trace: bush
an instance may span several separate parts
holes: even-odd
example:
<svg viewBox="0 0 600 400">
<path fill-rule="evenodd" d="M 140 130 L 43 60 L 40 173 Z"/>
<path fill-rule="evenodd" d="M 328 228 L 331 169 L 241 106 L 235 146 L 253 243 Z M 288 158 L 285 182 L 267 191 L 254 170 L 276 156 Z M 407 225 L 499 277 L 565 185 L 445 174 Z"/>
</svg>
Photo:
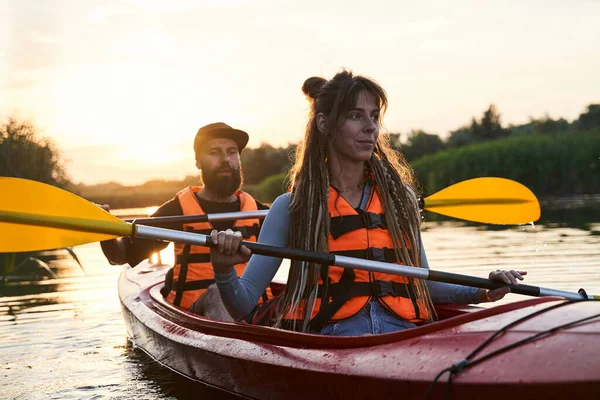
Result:
<svg viewBox="0 0 600 400">
<path fill-rule="evenodd" d="M 600 193 L 600 180 L 598 176 L 600 169 L 600 134 L 593 132 L 551 136 L 522 136 L 475 144 L 426 156 L 412 163 L 413 168 L 426 193 L 431 194 L 462 180 L 478 177 L 502 177 L 516 180 L 531 189 L 537 196 L 549 196 Z"/>
<path fill-rule="evenodd" d="M 271 203 L 280 195 L 286 192 L 289 184 L 289 178 L 287 173 L 281 173 L 279 174 L 273 175 L 263 180 L 258 186 L 260 195 L 259 197 L 260 201 Z"/>
<path fill-rule="evenodd" d="M 58 151 L 51 140 L 46 138 L 39 138 L 35 128 L 31 122 L 20 122 L 10 117 L 7 122 L 0 126 L 0 176 L 21 178 L 33 180 L 60 187 L 65 187 L 69 182 Z"/>
</svg>

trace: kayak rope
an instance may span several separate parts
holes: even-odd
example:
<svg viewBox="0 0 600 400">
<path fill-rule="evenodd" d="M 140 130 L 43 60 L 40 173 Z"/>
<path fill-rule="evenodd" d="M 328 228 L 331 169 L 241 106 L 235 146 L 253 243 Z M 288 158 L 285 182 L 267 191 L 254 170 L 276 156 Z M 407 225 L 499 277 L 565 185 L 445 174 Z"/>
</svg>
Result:
<svg viewBox="0 0 600 400">
<path fill-rule="evenodd" d="M 571 327 L 589 320 L 595 319 L 600 317 L 600 313 L 593 315 L 552 328 L 527 337 L 518 341 L 500 348 L 476 359 L 471 359 L 491 342 L 512 327 L 524 321 L 551 310 L 556 309 L 571 304 L 587 300 L 568 300 L 562 303 L 536 311 L 512 322 L 503 327 L 497 331 L 468 355 L 466 358 L 443 370 L 436 376 L 426 392 L 424 399 L 428 399 L 435 385 L 442 375 L 449 372 L 445 396 L 448 400 L 453 377 L 463 371 L 463 370 L 499 354 L 553 333 L 559 330 Z"/>
</svg>

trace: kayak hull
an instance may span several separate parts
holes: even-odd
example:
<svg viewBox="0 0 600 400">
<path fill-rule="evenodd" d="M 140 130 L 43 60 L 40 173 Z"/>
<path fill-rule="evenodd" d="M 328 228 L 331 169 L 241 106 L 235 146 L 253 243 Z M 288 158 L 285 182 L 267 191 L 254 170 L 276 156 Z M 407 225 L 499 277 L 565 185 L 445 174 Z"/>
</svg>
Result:
<svg viewBox="0 0 600 400">
<path fill-rule="evenodd" d="M 133 343 L 159 362 L 186 377 L 244 397 L 262 399 L 376 398 L 382 396 L 423 398 L 435 378 L 441 371 L 463 359 L 499 329 L 517 319 L 538 311 L 542 313 L 513 327 L 484 349 L 474 359 L 534 334 L 580 318 L 591 317 L 600 312 L 600 302 L 570 304 L 545 312 L 540 311 L 565 302 L 558 298 L 537 298 L 486 309 L 450 306 L 438 308 L 439 322 L 398 333 L 357 337 L 329 337 L 297 333 L 246 324 L 218 322 L 197 316 L 166 303 L 159 292 L 167 268 L 145 264 L 134 268 L 125 267 L 119 279 L 119 293 L 128 334 Z M 472 366 L 453 376 L 449 389 L 453 398 L 504 399 L 508 397 L 557 399 L 575 395 L 600 396 L 600 318 L 590 320 L 504 352 Z M 449 374 L 445 373 L 433 387 L 430 399 L 445 398 Z"/>
</svg>

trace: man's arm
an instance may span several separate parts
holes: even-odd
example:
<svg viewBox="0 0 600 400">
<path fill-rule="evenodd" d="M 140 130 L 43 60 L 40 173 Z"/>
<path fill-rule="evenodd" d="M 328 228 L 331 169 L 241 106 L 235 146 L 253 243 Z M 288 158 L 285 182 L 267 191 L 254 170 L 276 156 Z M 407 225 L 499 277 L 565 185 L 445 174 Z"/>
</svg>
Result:
<svg viewBox="0 0 600 400">
<path fill-rule="evenodd" d="M 117 265 L 128 264 L 133 267 L 149 257 L 154 253 L 163 250 L 168 244 L 168 242 L 146 239 L 124 237 L 100 242 L 103 253 L 111 265 Z M 150 217 L 169 216 L 175 216 L 183 214 L 179 201 L 175 197 L 159 207 Z M 170 226 L 164 226 L 165 228 L 182 230 L 182 223 Z M 102 208 L 106 209 L 108 206 Z"/>
<path fill-rule="evenodd" d="M 118 238 L 100 242 L 101 248 L 105 256 L 111 265 L 121 265 L 127 263 L 126 255 L 127 251 L 125 240 L 130 240 L 127 238 Z"/>
</svg>

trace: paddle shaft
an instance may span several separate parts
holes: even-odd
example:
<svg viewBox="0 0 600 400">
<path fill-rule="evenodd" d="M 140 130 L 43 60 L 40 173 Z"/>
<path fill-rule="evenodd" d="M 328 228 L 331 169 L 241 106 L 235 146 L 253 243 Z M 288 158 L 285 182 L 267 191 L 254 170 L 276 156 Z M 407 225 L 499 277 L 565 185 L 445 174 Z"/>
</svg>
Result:
<svg viewBox="0 0 600 400">
<path fill-rule="evenodd" d="M 141 218 L 129 219 L 123 220 L 126 222 L 144 225 L 156 226 L 167 225 L 173 223 L 196 223 L 225 221 L 249 219 L 264 219 L 269 210 L 258 210 L 256 211 L 216 213 L 212 214 L 202 214 L 171 216 L 164 216 Z M 460 205 L 467 206 L 489 204 L 519 204 L 526 203 L 526 200 L 516 199 L 465 199 L 441 200 L 430 200 L 419 198 L 420 210 L 427 210 L 430 206 L 441 207 L 448 207 Z"/>
<path fill-rule="evenodd" d="M 174 223 L 192 223 L 211 222 L 237 220 L 258 218 L 256 219 L 264 219 L 269 211 L 267 210 L 256 210 L 258 211 L 237 212 L 233 212 L 209 214 L 200 214 L 176 216 L 151 217 L 147 218 L 139 218 L 131 220 L 124 220 L 127 222 L 138 224 L 149 225 L 153 226 Z"/>
<path fill-rule="evenodd" d="M 419 209 L 470 221 L 498 224 L 522 224 L 537 220 L 540 212 L 538 200 L 531 191 L 519 183 L 502 178 L 477 178 L 458 183 L 428 197 L 419 199 Z M 261 219 L 266 217 L 268 210 L 261 210 L 257 211 L 221 213 L 217 214 L 203 214 L 176 216 L 166 216 L 135 219 L 125 221 L 144 225 L 159 226 L 174 223 L 197 223 L 257 218 Z"/>
<path fill-rule="evenodd" d="M 333 254 L 313 252 L 297 249 L 273 246 L 259 243 L 242 241 L 242 244 L 249 248 L 252 252 L 260 255 L 299 260 L 325 265 L 330 265 L 398 275 L 414 278 L 451 283 L 480 288 L 493 289 L 504 287 L 509 287 L 512 293 L 537 297 L 546 296 L 557 296 L 572 300 L 579 300 L 583 299 L 594 300 L 596 296 L 527 285 L 523 284 L 517 285 L 507 285 L 501 282 L 488 279 L 446 272 L 369 260 L 360 259 L 344 256 L 337 256 Z M 140 225 L 136 225 L 135 236 L 144 238 L 170 241 L 209 247 L 215 247 L 209 236 L 205 235 Z"/>
<path fill-rule="evenodd" d="M 173 223 L 193 223 L 212 222 L 251 219 L 255 218 L 264 220 L 269 210 L 259 210 L 255 211 L 217 213 L 211 214 L 202 214 L 171 216 L 167 216 L 127 219 L 125 222 L 154 226 L 167 225 Z M 420 198 L 419 203 L 421 211 L 426 210 L 430 207 L 445 207 L 466 206 L 496 204 L 513 205 L 524 204 L 529 202 L 529 200 L 514 198 L 515 199 L 507 198 L 471 199 L 466 198 L 462 199 L 442 200 L 431 200 Z"/>
</svg>

